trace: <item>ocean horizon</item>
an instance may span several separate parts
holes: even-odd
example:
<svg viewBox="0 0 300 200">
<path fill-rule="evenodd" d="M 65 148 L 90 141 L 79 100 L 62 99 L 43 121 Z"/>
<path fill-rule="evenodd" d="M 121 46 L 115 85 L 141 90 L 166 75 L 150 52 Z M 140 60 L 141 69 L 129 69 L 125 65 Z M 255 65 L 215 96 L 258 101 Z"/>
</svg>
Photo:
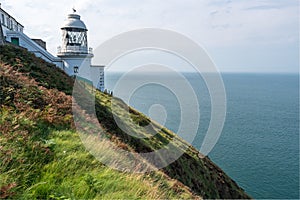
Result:
<svg viewBox="0 0 300 200">
<path fill-rule="evenodd" d="M 256 199 L 275 198 L 295 199 L 299 198 L 299 79 L 298 74 L 288 73 L 222 73 L 226 94 L 227 113 L 223 130 L 217 143 L 208 156 L 242 187 L 249 195 Z M 180 103 L 175 94 L 166 87 L 158 84 L 149 83 L 135 90 L 130 99 L 129 105 L 149 116 L 149 110 L 152 105 L 157 104 L 163 106 L 167 114 L 166 120 L 163 125 L 176 133 L 179 127 L 181 114 Z M 198 132 L 192 143 L 196 148 L 200 149 L 211 118 L 211 105 L 209 92 L 201 75 L 189 72 L 181 74 L 191 85 L 198 99 L 200 116 Z M 127 80 L 129 84 L 149 76 L 158 76 L 162 79 L 170 79 L 175 82 L 180 81 L 166 73 L 148 73 L 142 74 L 129 74 L 130 78 Z M 119 72 L 106 72 L 106 88 L 112 91 L 119 79 L 125 73 Z M 126 88 L 123 94 L 113 94 L 119 97 L 126 94 Z M 123 86 L 127 84 L 122 82 Z"/>
</svg>

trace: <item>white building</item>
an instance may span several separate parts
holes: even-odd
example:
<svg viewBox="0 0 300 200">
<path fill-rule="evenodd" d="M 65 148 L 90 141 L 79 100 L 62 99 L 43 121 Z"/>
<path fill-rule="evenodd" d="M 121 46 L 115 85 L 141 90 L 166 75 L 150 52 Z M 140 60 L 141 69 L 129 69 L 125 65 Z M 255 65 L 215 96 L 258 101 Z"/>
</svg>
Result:
<svg viewBox="0 0 300 200">
<path fill-rule="evenodd" d="M 0 5 L 0 17 L 3 33 L 5 33 L 10 30 L 10 31 L 14 31 L 23 32 L 23 28 L 25 27 L 18 22 L 11 16 L 1 8 L 1 3 Z M 4 36 L 6 36 L 5 34 Z"/>
<path fill-rule="evenodd" d="M 40 57 L 49 62 L 53 63 L 59 67 L 62 67 L 62 64 L 61 59 L 54 56 L 46 50 L 45 46 L 39 44 L 44 41 L 37 39 L 33 40 L 23 33 L 24 26 L 21 24 L 10 15 L 4 10 L 0 7 L 0 12 L 1 26 L 3 34 L 4 39 L 5 41 L 14 45 L 23 47 L 27 49 L 28 51 L 32 52 L 38 57 Z"/>
<path fill-rule="evenodd" d="M 78 75 L 83 78 L 91 80 L 97 80 L 95 78 L 100 76 L 100 81 L 99 79 L 95 86 L 102 91 L 104 90 L 104 66 L 97 66 L 90 64 L 93 57 L 92 48 L 88 48 L 87 31 L 88 31 L 83 21 L 81 21 L 80 16 L 74 13 L 68 15 L 67 19 L 61 29 L 62 31 L 62 46 L 58 48 L 58 57 L 62 59 L 63 65 L 63 69 L 70 75 Z"/>
<path fill-rule="evenodd" d="M 25 48 L 29 51 L 34 53 L 36 56 L 54 64 L 65 71 L 69 76 L 79 76 L 84 79 L 92 81 L 94 86 L 104 92 L 104 66 L 99 66 L 91 65 L 91 61 L 93 57 L 92 49 L 88 47 L 87 33 L 87 29 L 83 21 L 80 20 L 80 16 L 74 13 L 69 15 L 62 28 L 63 35 L 62 42 L 62 46 L 58 48 L 58 52 L 57 57 L 54 56 L 46 50 L 46 43 L 40 39 L 32 39 L 23 33 L 24 26 L 17 21 L 0 7 L 1 30 L 0 36 L 5 42 Z"/>
</svg>

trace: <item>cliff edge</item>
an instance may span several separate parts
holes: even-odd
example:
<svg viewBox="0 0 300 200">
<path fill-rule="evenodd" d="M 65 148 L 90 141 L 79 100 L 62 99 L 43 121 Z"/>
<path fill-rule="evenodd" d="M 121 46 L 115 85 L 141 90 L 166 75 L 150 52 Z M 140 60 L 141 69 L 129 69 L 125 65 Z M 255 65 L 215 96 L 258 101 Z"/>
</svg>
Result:
<svg viewBox="0 0 300 200">
<path fill-rule="evenodd" d="M 53 65 L 42 60 L 25 50 L 13 46 L 5 45 L 0 47 L 0 188 L 0 198 L 19 198 L 60 199 L 82 198 L 86 199 L 95 198 L 124 199 L 132 198 L 161 199 L 236 199 L 251 198 L 233 180 L 207 157 L 203 157 L 195 148 L 164 127 L 157 124 L 152 128 L 158 133 L 153 136 L 138 138 L 127 134 L 116 125 L 111 106 L 113 102 L 117 110 L 117 115 L 122 115 L 129 111 L 132 120 L 122 122 L 124 126 L 128 128 L 137 134 L 148 135 L 150 130 L 147 126 L 152 120 L 130 107 L 121 100 L 104 93 L 96 91 L 84 82 L 77 84 L 76 93 L 72 94 L 75 80 Z M 93 120 L 90 111 L 94 110 L 103 132 L 95 133 L 93 127 L 83 125 L 81 128 L 100 146 L 105 146 L 103 142 L 97 140 L 100 135 L 124 150 L 136 153 L 145 152 L 151 152 L 160 148 L 171 141 L 175 141 L 178 151 L 183 151 L 181 156 L 174 162 L 160 170 L 138 174 L 119 171 L 107 167 L 92 156 L 83 145 L 79 137 L 72 111 L 72 98 L 73 100 L 73 111 L 80 113 L 88 120 Z M 93 91 L 95 95 L 92 100 L 96 103 L 91 105 L 86 99 L 79 99 Z M 156 167 L 154 162 L 146 158 L 140 158 L 149 166 Z"/>
</svg>

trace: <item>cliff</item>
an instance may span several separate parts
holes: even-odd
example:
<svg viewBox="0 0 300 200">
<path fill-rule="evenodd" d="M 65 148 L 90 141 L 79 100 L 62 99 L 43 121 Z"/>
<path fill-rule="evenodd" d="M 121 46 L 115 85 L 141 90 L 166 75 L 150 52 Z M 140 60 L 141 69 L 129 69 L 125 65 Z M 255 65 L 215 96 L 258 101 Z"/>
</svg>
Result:
<svg viewBox="0 0 300 200">
<path fill-rule="evenodd" d="M 118 127 L 113 116 L 111 106 L 112 100 L 117 110 L 117 115 L 124 115 L 129 110 L 132 121 L 122 121 L 123 125 L 137 134 L 148 136 L 150 129 L 145 127 L 152 120 L 124 104 L 121 100 L 93 89 L 84 83 L 77 84 L 77 89 L 73 96 L 75 112 L 81 113 L 87 120 L 92 119 L 92 114 L 88 111 L 94 110 L 103 132 L 94 133 L 95 128 L 82 125 L 81 129 L 89 133 L 88 137 L 94 138 L 93 142 L 100 146 L 106 145 L 95 139 L 100 136 L 108 139 L 118 147 L 134 153 L 151 152 L 160 148 L 171 141 L 175 141 L 178 151 L 183 151 L 179 159 L 167 166 L 157 171 L 138 174 L 118 171 L 110 168 L 95 159 L 86 149 L 80 139 L 78 131 L 75 127 L 72 110 L 72 93 L 75 80 L 53 65 L 45 62 L 23 49 L 10 46 L 0 46 L 0 181 L 0 198 L 38 198 L 46 199 L 93 198 L 126 199 L 130 198 L 163 199 L 238 198 L 251 198 L 238 185 L 207 157 L 203 157 L 196 149 L 165 128 L 157 124 L 152 128 L 159 132 L 151 137 L 138 138 L 128 135 Z M 95 107 L 85 99 L 83 104 L 80 98 L 93 90 L 95 94 Z M 146 166 L 155 167 L 155 163 L 150 159 L 143 158 Z"/>
</svg>

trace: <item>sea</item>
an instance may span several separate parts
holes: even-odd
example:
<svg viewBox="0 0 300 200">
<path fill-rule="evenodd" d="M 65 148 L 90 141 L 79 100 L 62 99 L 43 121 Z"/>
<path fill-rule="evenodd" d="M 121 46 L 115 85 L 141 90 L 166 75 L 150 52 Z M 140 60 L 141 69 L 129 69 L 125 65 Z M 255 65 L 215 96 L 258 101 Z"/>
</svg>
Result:
<svg viewBox="0 0 300 200">
<path fill-rule="evenodd" d="M 299 199 L 299 79 L 298 74 L 277 74 L 225 73 L 220 75 L 223 81 L 226 95 L 226 116 L 223 129 L 217 143 L 209 153 L 209 158 L 219 166 L 251 196 L 256 199 Z M 182 76 L 171 76 L 164 72 L 128 74 L 126 79 L 120 79 L 125 73 L 113 72 L 107 72 L 105 78 L 106 86 L 110 91 L 120 91 L 113 94 L 121 98 L 126 97 L 129 104 L 146 115 L 155 118 L 155 108 L 158 113 L 158 121 L 162 120 L 163 125 L 176 133 L 182 120 L 181 116 L 185 110 L 180 104 L 182 100 L 180 96 L 176 94 L 176 90 L 167 84 L 159 84 L 159 80 L 171 80 L 179 90 L 186 90 L 181 77 L 189 83 L 197 98 L 198 105 L 188 112 L 200 112 L 199 126 L 192 144 L 200 150 L 202 144 L 210 123 L 212 111 L 211 98 L 218 98 L 211 96 L 206 83 L 201 74 L 195 73 L 181 73 Z M 144 81 L 142 85 L 136 87 L 135 83 L 140 84 L 142 80 L 151 80 L 153 77 L 155 81 Z M 159 115 L 164 115 L 165 119 L 160 119 Z M 196 123 L 191 120 L 184 120 L 189 122 Z M 135 90 L 131 89 L 135 84 Z M 189 93 L 185 96 L 189 99 Z M 117 88 L 122 86 L 122 90 Z"/>
</svg>

